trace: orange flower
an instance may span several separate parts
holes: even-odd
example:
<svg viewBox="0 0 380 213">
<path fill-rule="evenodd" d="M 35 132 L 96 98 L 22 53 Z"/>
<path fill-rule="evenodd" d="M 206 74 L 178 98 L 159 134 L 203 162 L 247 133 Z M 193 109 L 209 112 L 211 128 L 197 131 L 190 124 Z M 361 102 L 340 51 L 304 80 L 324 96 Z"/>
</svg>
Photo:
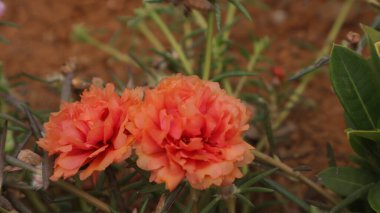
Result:
<svg viewBox="0 0 380 213">
<path fill-rule="evenodd" d="M 103 89 L 92 86 L 89 91 L 83 93 L 79 102 L 69 103 L 64 103 L 58 113 L 53 113 L 48 122 L 44 125 L 46 133 L 45 137 L 41 139 L 37 142 L 40 147 L 47 151 L 50 155 L 57 154 L 54 167 L 54 173 L 50 179 L 56 180 L 63 176 L 65 178 L 75 175 L 82 167 L 87 166 L 80 174 L 80 179 L 85 179 L 90 176 L 93 172 L 103 170 L 112 163 L 120 162 L 130 156 L 131 150 L 131 145 L 134 140 L 133 136 L 120 127 L 124 121 L 126 125 L 129 121 L 129 110 L 140 103 L 139 91 L 125 91 L 121 98 L 115 91 L 113 84 L 107 84 L 105 89 Z"/>
<path fill-rule="evenodd" d="M 186 77 L 181 75 L 177 75 L 163 80 L 156 89 L 146 91 L 144 102 L 141 107 L 141 113 L 137 113 L 133 118 L 136 129 L 127 126 L 128 130 L 137 136 L 137 140 L 135 144 L 138 157 L 137 164 L 142 169 L 151 171 L 150 180 L 159 183 L 165 183 L 168 189 L 173 190 L 185 177 L 195 189 L 205 189 L 212 185 L 231 185 L 235 178 L 241 177 L 242 173 L 238 167 L 248 164 L 253 160 L 252 147 L 242 139 L 242 132 L 248 129 L 249 113 L 245 105 L 237 99 L 227 95 L 216 83 L 204 81 L 195 76 Z"/>
</svg>

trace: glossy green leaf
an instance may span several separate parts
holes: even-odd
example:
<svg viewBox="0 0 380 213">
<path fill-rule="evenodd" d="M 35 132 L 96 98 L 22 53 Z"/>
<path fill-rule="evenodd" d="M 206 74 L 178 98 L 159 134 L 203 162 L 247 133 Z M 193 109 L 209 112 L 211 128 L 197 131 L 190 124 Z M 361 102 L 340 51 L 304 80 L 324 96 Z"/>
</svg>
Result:
<svg viewBox="0 0 380 213">
<path fill-rule="evenodd" d="M 330 167 L 319 174 L 323 184 L 336 193 L 343 196 L 347 196 L 364 186 L 375 181 L 377 179 L 373 175 L 364 170 L 350 167 Z"/>
<path fill-rule="evenodd" d="M 370 188 L 368 196 L 368 201 L 372 209 L 378 213 L 380 213 L 380 181 L 374 185 L 375 186 Z"/>
<path fill-rule="evenodd" d="M 241 11 L 245 17 L 251 21 L 252 21 L 252 19 L 249 13 L 246 9 L 240 2 L 240 0 L 229 0 L 229 2 L 233 4 L 239 11 L 240 9 L 240 13 Z"/>
<path fill-rule="evenodd" d="M 333 87 L 337 95 L 347 114 L 357 129 L 367 130 L 376 129 L 377 122 L 380 117 L 380 86 L 379 79 L 377 79 L 373 70 L 368 62 L 356 53 L 349 49 L 339 45 L 335 45 L 332 52 L 330 64 L 330 74 Z"/>
<path fill-rule="evenodd" d="M 330 213 L 335 213 L 342 212 L 340 211 L 347 207 L 352 203 L 360 198 L 367 193 L 369 189 L 373 186 L 373 183 L 369 183 L 371 184 L 364 185 L 358 189 L 347 196 L 344 200 L 339 203 L 332 209 L 331 209 Z"/>
<path fill-rule="evenodd" d="M 380 142 L 380 131 L 379 129 L 375 130 L 357 130 L 347 129 L 346 132 L 349 138 L 353 136 L 356 136 L 368 139 L 376 142 Z"/>
<path fill-rule="evenodd" d="M 371 56 L 371 62 L 378 74 L 380 74 L 380 59 L 377 53 L 376 48 L 374 44 L 375 43 L 379 41 L 380 41 L 380 32 L 368 26 L 362 25 L 362 28 L 366 34 L 368 42 L 370 48 Z"/>
</svg>

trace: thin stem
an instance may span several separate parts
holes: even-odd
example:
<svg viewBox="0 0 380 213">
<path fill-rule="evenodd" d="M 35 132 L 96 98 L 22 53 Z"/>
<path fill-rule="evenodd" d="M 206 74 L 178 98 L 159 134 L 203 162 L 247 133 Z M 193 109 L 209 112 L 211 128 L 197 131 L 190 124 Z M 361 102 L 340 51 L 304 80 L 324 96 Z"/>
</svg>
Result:
<svg viewBox="0 0 380 213">
<path fill-rule="evenodd" d="M 258 58 L 258 57 L 261 53 L 261 50 L 260 52 L 256 52 L 253 54 L 252 55 L 249 62 L 247 66 L 247 72 L 252 72 L 257 62 Z M 247 77 L 245 76 L 241 78 L 240 79 L 235 90 L 234 96 L 237 97 L 240 93 L 247 79 Z"/>
<path fill-rule="evenodd" d="M 87 193 L 82 190 L 81 190 L 70 184 L 63 181 L 56 181 L 58 182 L 53 182 L 54 184 L 67 191 L 81 198 L 82 198 L 99 209 L 105 212 L 111 213 L 111 209 L 107 204 L 100 200 L 90 194 Z"/>
<path fill-rule="evenodd" d="M 160 51 L 164 51 L 165 49 L 161 42 L 154 36 L 154 34 L 149 28 L 143 21 L 142 21 L 137 24 L 138 29 L 141 31 L 141 32 L 148 40 L 154 47 L 156 49 Z"/>
<path fill-rule="evenodd" d="M 215 15 L 213 11 L 210 11 L 208 15 L 208 25 L 206 37 L 206 42 L 205 59 L 202 77 L 203 80 L 208 80 L 210 75 L 211 66 L 212 56 L 213 40 L 215 17 Z"/>
<path fill-rule="evenodd" d="M 225 25 L 228 26 L 230 26 L 233 22 L 234 21 L 233 19 L 235 15 L 236 11 L 236 7 L 232 4 L 230 3 L 227 10 Z M 215 75 L 217 75 L 221 73 L 222 72 L 223 64 L 223 60 L 219 59 L 217 62 L 217 67 L 215 71 Z M 221 38 L 222 36 L 222 41 L 227 41 L 229 38 L 229 34 L 230 36 L 231 29 L 223 31 Z M 222 55 L 221 54 L 221 51 L 226 47 L 225 43 L 224 45 L 218 46 L 218 56 Z"/>
<path fill-rule="evenodd" d="M 29 190 L 23 190 L 23 192 L 27 197 L 28 199 L 32 204 L 38 212 L 43 213 L 50 211 L 48 209 L 40 199 L 38 195 L 35 191 Z"/>
<path fill-rule="evenodd" d="M 109 45 L 102 43 L 97 40 L 90 37 L 86 42 L 91 45 L 92 45 L 109 54 L 118 60 L 126 63 L 131 64 L 136 67 L 138 67 L 138 66 L 128 55 L 123 53 Z"/>
<path fill-rule="evenodd" d="M 186 39 L 184 43 L 186 51 L 187 51 L 188 55 L 193 56 L 193 48 L 192 50 L 193 43 L 194 43 L 192 38 L 190 37 Z M 189 21 L 186 21 L 183 25 L 183 30 L 185 35 L 189 35 L 193 32 L 191 24 Z M 191 64 L 193 64 L 193 60 L 190 58 L 189 60 Z"/>
<path fill-rule="evenodd" d="M 228 197 L 227 204 L 228 212 L 230 213 L 234 213 L 236 212 L 235 207 L 236 202 L 234 201 L 236 201 L 234 197 L 232 195 L 229 199 Z"/>
<path fill-rule="evenodd" d="M 301 96 L 305 90 L 309 82 L 313 79 L 316 74 L 312 73 L 303 78 L 301 82 L 290 97 L 283 110 L 274 123 L 273 128 L 276 129 L 283 123 L 288 116 L 291 110 L 300 99 L 300 95 Z M 338 16 L 325 42 L 323 47 L 319 53 L 317 58 L 319 58 L 328 53 L 330 45 L 334 41 L 344 22 L 355 0 L 346 0 L 343 6 L 340 11 Z"/>
<path fill-rule="evenodd" d="M 278 160 L 275 159 L 263 153 L 256 150 L 254 150 L 253 153 L 254 155 L 257 159 L 269 164 L 278 168 L 289 175 L 303 182 L 307 185 L 313 189 L 326 199 L 333 204 L 337 204 L 339 202 L 339 198 L 336 197 L 332 195 L 327 191 L 305 176 L 303 175 L 299 172 L 292 169 L 292 168 Z"/>
<path fill-rule="evenodd" d="M 193 74 L 193 71 L 191 65 L 184 52 L 182 48 L 178 42 L 176 40 L 174 36 L 167 26 L 163 21 L 157 14 L 154 10 L 150 10 L 149 13 L 149 15 L 152 19 L 158 26 L 164 34 L 168 40 L 171 45 L 178 55 L 181 62 L 185 70 L 185 73 L 189 75 Z"/>
<path fill-rule="evenodd" d="M 225 25 L 228 26 L 232 25 L 236 12 L 236 8 L 231 2 L 228 7 L 227 12 L 226 18 Z M 232 88 L 229 80 L 227 79 L 223 79 L 222 81 L 224 88 L 227 92 L 228 94 L 232 95 Z M 223 60 L 220 58 L 221 59 L 217 60 L 217 66 L 215 71 L 215 75 L 217 75 L 221 73 L 223 68 Z M 227 30 L 225 30 L 222 35 L 222 41 L 227 41 L 229 38 L 229 34 L 230 36 L 231 29 Z M 218 49 L 218 56 L 221 56 L 221 50 L 225 49 L 226 47 L 225 43 L 223 46 L 219 46 Z"/>
<path fill-rule="evenodd" d="M 91 212 L 91 208 L 83 198 L 80 198 L 79 201 L 79 203 L 81 207 L 82 211 L 86 213 Z M 82 182 L 77 175 L 75 178 L 75 185 L 77 188 L 81 188 L 82 186 Z"/>
</svg>

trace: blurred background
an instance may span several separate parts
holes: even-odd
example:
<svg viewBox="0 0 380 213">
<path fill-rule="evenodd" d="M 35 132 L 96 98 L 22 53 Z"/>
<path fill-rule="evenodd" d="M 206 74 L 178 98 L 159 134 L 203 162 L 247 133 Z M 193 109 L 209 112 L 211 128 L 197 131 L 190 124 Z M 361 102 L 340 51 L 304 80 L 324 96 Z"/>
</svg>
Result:
<svg viewBox="0 0 380 213">
<path fill-rule="evenodd" d="M 26 82 L 15 89 L 16 94 L 28 102 L 35 110 L 58 110 L 60 102 L 59 91 L 31 79 L 31 75 L 51 82 L 60 77 L 62 65 L 74 59 L 76 64 L 76 77 L 89 80 L 93 77 L 98 77 L 111 82 L 115 76 L 123 82 L 127 82 L 131 76 L 138 76 L 142 72 L 137 68 L 116 60 L 106 53 L 86 44 L 77 42 L 72 39 L 73 27 L 79 24 L 86 26 L 99 41 L 108 43 L 122 52 L 127 53 L 132 51 L 138 58 L 155 55 L 150 44 L 136 27 L 128 23 L 128 19 L 136 14 L 136 9 L 143 7 L 142 0 L 84 0 L 80 1 L 72 0 L 59 1 L 43 0 L 28 1 L 24 0 L 2 0 L 6 8 L 0 20 L 15 22 L 19 27 L 0 26 L 0 34 L 9 40 L 9 44 L 0 44 L 0 59 L 3 63 L 5 74 L 13 83 Z M 344 1 L 338 0 L 246 0 L 242 2 L 251 14 L 253 21 L 251 22 L 239 14 L 238 24 L 233 25 L 231 33 L 232 48 L 237 62 L 246 62 L 245 58 L 238 54 L 240 48 L 250 45 L 252 40 L 266 36 L 271 40 L 270 45 L 264 52 L 264 59 L 274 68 L 282 68 L 288 77 L 315 61 L 317 53 L 322 47 Z M 333 93 L 328 76 L 325 72 L 320 72 L 308 86 L 299 103 L 292 111 L 285 123 L 278 152 L 281 158 L 288 164 L 295 167 L 306 165 L 310 168 L 305 174 L 311 178 L 327 166 L 326 143 L 333 145 L 337 162 L 341 165 L 347 163 L 346 154 L 352 152 L 347 142 L 344 132 L 345 126 L 342 109 Z M 364 1 L 356 0 L 335 42 L 340 43 L 347 38 L 347 34 L 352 31 L 361 34 L 360 23 L 371 25 L 377 12 Z M 191 17 L 185 17 L 182 7 L 172 7 L 174 15 L 163 18 L 177 35 L 180 30 L 175 27 L 183 20 Z M 170 46 L 154 24 L 146 22 L 155 37 L 162 40 L 165 49 L 170 51 Z M 301 184 L 294 184 L 293 191 L 302 197 L 308 197 L 306 187 Z M 288 83 L 291 88 L 297 86 L 298 81 Z M 222 11 L 228 6 L 221 1 Z M 30 75 L 28 78 L 20 73 Z"/>
</svg>

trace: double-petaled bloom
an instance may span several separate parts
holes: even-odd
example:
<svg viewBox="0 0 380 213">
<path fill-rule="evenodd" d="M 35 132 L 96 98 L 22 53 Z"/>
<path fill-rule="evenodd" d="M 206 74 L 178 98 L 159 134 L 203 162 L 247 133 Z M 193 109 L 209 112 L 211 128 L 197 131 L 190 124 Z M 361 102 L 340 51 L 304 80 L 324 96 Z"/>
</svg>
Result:
<svg viewBox="0 0 380 213">
<path fill-rule="evenodd" d="M 129 132 L 136 136 L 135 148 L 138 157 L 137 164 L 140 168 L 151 172 L 150 180 L 159 183 L 165 183 L 168 190 L 173 190 L 182 180 L 187 179 L 191 186 L 197 189 L 205 189 L 213 185 L 220 186 L 232 184 L 235 179 L 241 177 L 242 173 L 239 168 L 250 163 L 253 159 L 252 147 L 242 139 L 242 133 L 248 129 L 249 111 L 245 105 L 237 99 L 226 94 L 217 83 L 204 81 L 195 76 L 188 77 L 179 75 L 163 80 L 155 89 L 145 91 L 144 100 L 138 113 L 134 115 L 133 122 L 125 125 Z"/>
<path fill-rule="evenodd" d="M 121 97 L 114 91 L 114 86 L 109 84 L 103 89 L 93 86 L 82 94 L 80 101 L 72 103 L 64 103 L 61 107 L 60 111 L 51 115 L 49 121 L 44 125 L 45 129 L 45 137 L 38 141 L 38 145 L 48 152 L 50 155 L 57 154 L 54 167 L 54 172 L 51 179 L 56 180 L 62 177 L 67 178 L 77 174 L 80 170 L 80 177 L 82 180 L 88 177 L 95 171 L 102 171 L 111 164 L 121 162 L 130 156 L 134 137 L 128 131 L 120 127 L 127 125 L 130 120 L 130 115 L 134 113 L 135 106 L 138 106 L 141 102 L 141 92 L 137 90 L 132 91 L 126 90 Z"/>
</svg>

